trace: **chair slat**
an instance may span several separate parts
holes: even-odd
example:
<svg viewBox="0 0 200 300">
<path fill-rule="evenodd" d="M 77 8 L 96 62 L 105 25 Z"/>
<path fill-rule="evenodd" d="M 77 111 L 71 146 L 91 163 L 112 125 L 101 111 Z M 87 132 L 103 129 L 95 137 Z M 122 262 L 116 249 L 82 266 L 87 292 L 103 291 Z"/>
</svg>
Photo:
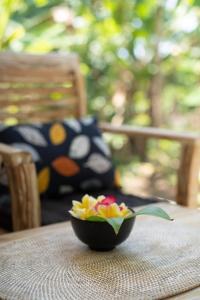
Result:
<svg viewBox="0 0 200 300">
<path fill-rule="evenodd" d="M 22 83 L 26 82 L 31 83 L 36 83 L 40 82 L 42 83 L 51 82 L 57 83 L 65 81 L 69 81 L 73 80 L 74 71 L 78 69 L 78 60 L 77 56 L 73 54 L 69 55 L 62 54 L 56 55 L 53 54 L 41 55 L 19 54 L 7 53 L 0 53 L 0 82 L 9 82 Z"/>
<path fill-rule="evenodd" d="M 4 113 L 0 113 L 0 119 L 4 121 L 5 121 L 12 118 L 12 119 L 16 119 L 18 122 L 25 121 L 29 123 L 30 123 L 33 121 L 41 121 L 58 120 L 69 117 L 74 115 L 74 109 L 72 108 L 66 108 L 68 109 L 64 109 L 56 111 L 54 110 L 50 111 L 46 111 L 40 112 L 29 111 L 25 113 L 21 113 L 21 112 L 14 114 Z"/>
<path fill-rule="evenodd" d="M 63 107 L 71 105 L 78 105 L 77 103 L 77 99 L 74 97 L 66 98 L 66 97 L 59 100 L 46 99 L 31 99 L 15 100 L 16 101 L 10 100 L 1 100 L 0 98 L 0 105 L 1 111 L 9 109 L 9 107 L 14 106 L 18 107 L 19 109 L 27 107 L 31 107 L 32 110 L 37 109 L 37 107 L 47 106 L 52 107 Z"/>
<path fill-rule="evenodd" d="M 54 98 L 60 94 L 72 94 L 72 96 L 75 92 L 75 90 L 72 86 L 67 88 L 68 87 L 55 87 L 47 88 L 43 87 L 37 88 L 29 88 L 25 86 L 26 87 L 16 88 L 11 87 L 9 88 L 1 88 L 0 86 L 0 99 L 4 98 L 6 95 L 6 98 L 10 99 L 11 98 L 15 98 L 16 96 L 21 97 L 28 97 L 35 96 L 39 97 L 42 95 L 46 96 L 50 95 L 53 99 Z"/>
<path fill-rule="evenodd" d="M 16 118 L 19 122 L 23 122 L 27 120 L 32 121 L 35 119 L 53 120 L 63 116 L 72 116 L 79 117 L 85 115 L 86 109 L 85 93 L 81 74 L 79 68 L 79 61 L 76 54 L 64 54 L 56 53 L 44 55 L 33 55 L 22 53 L 6 53 L 0 53 L 0 106 L 1 110 L 0 115 L 0 121 L 4 121 L 9 118 Z"/>
</svg>

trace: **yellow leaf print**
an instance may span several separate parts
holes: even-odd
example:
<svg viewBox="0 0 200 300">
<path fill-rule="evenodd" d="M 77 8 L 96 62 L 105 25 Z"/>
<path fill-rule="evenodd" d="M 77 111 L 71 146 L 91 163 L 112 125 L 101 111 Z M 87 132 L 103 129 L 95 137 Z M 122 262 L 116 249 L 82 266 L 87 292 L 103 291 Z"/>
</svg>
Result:
<svg viewBox="0 0 200 300">
<path fill-rule="evenodd" d="M 57 145 L 58 145 L 64 142 L 66 138 L 66 131 L 64 127 L 59 123 L 55 123 L 55 124 L 51 126 L 49 134 L 50 135 L 50 139 L 52 143 L 52 144 Z"/>
<path fill-rule="evenodd" d="M 116 169 L 114 175 L 114 186 L 120 188 L 122 185 L 121 179 L 121 175 L 118 169 Z"/>
<path fill-rule="evenodd" d="M 49 185 L 50 177 L 50 172 L 48 167 L 47 167 L 45 168 L 44 168 L 39 172 L 38 177 L 38 184 L 39 192 L 40 194 L 45 192 L 47 189 Z"/>
</svg>

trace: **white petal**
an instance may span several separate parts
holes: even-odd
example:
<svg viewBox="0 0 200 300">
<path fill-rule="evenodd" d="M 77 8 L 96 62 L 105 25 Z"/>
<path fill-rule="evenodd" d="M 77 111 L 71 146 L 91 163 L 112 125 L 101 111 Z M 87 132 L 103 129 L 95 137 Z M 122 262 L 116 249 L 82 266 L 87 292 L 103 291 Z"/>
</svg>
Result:
<svg viewBox="0 0 200 300">
<path fill-rule="evenodd" d="M 101 155 L 97 153 L 93 153 L 89 158 L 86 164 L 85 163 L 86 167 L 87 167 L 91 169 L 97 173 L 101 174 L 102 173 L 106 173 L 112 166 L 110 161 L 105 158 Z"/>
<path fill-rule="evenodd" d="M 101 137 L 94 137 L 93 140 L 96 145 L 106 156 L 110 156 L 111 155 L 109 147 L 107 145 Z"/>
<path fill-rule="evenodd" d="M 80 186 L 82 188 L 80 189 L 87 190 L 97 188 L 101 188 L 102 186 L 101 182 L 99 180 L 95 179 L 89 179 L 91 180 L 86 180 L 82 182 Z"/>
<path fill-rule="evenodd" d="M 74 190 L 72 186 L 68 185 L 63 185 L 59 187 L 59 193 L 61 194 L 70 193 Z"/>
<path fill-rule="evenodd" d="M 41 160 L 39 153 L 31 146 L 27 144 L 23 143 L 12 143 L 14 144 L 10 144 L 17 149 L 23 150 L 28 152 L 31 153 L 33 161 L 36 162 Z"/>
<path fill-rule="evenodd" d="M 39 146 L 47 146 L 47 143 L 45 139 L 42 134 L 41 134 L 39 130 L 26 126 L 21 126 L 17 128 L 16 129 L 26 141 L 32 144 Z"/>
<path fill-rule="evenodd" d="M 73 119 L 69 120 L 64 120 L 64 123 L 70 127 L 71 129 L 78 133 L 81 132 L 81 125 L 77 120 Z"/>
<path fill-rule="evenodd" d="M 87 117 L 83 119 L 82 118 L 81 123 L 84 124 L 86 126 L 87 126 L 93 123 L 94 122 L 94 118 L 92 117 Z"/>
<path fill-rule="evenodd" d="M 78 159 L 82 158 L 88 154 L 90 149 L 90 141 L 88 137 L 84 135 L 80 135 L 77 137 L 73 139 L 71 146 L 70 144 L 69 155 L 72 158 L 78 158 Z"/>
</svg>

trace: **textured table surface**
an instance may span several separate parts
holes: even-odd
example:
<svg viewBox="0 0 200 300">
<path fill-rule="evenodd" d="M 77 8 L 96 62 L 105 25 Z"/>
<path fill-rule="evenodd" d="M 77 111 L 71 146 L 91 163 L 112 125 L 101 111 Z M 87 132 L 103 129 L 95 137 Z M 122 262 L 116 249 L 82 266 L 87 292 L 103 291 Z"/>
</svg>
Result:
<svg viewBox="0 0 200 300">
<path fill-rule="evenodd" d="M 144 216 L 138 217 L 131 235 L 128 240 L 113 251 L 105 253 L 93 252 L 76 239 L 72 231 L 70 223 L 63 223 L 26 231 L 4 235 L 0 236 L 0 299 L 18 299 L 22 300 L 35 299 L 99 299 L 148 299 L 200 299 L 200 212 L 197 210 L 184 208 L 168 204 L 158 205 L 164 208 L 176 221 L 168 222 L 162 219 Z"/>
</svg>

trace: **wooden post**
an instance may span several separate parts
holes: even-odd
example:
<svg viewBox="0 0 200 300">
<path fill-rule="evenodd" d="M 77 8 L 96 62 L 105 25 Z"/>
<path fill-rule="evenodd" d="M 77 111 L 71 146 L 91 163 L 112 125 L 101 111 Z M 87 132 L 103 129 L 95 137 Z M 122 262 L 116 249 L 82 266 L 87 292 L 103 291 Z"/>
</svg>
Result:
<svg viewBox="0 0 200 300">
<path fill-rule="evenodd" d="M 37 179 L 35 165 L 32 161 L 30 153 L 21 152 L 12 150 L 13 152 L 3 154 L 3 159 L 5 166 L 7 172 L 12 201 L 12 214 L 13 230 L 15 231 L 37 227 L 41 225 L 41 212 L 39 195 L 38 190 Z M 5 151 L 8 147 L 1 145 L 1 149 L 5 148 Z"/>
<path fill-rule="evenodd" d="M 199 186 L 198 183 L 198 177 L 200 169 L 200 140 L 195 140 L 195 141 L 187 143 L 183 145 L 181 161 L 180 166 L 178 173 L 178 180 L 176 200 L 178 204 L 190 207 L 197 207 L 197 198 Z"/>
</svg>

